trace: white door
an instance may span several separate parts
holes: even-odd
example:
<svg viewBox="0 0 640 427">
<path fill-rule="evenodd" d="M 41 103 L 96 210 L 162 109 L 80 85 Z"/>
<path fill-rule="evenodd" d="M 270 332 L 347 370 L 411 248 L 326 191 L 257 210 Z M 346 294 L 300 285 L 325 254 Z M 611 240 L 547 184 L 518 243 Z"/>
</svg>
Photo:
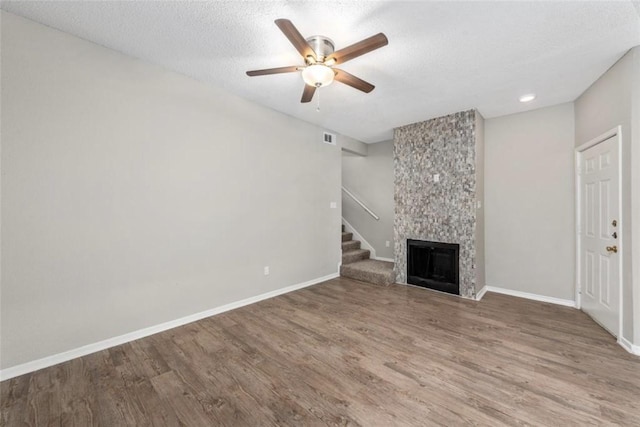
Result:
<svg viewBox="0 0 640 427">
<path fill-rule="evenodd" d="M 581 308 L 612 334 L 617 336 L 619 332 L 620 298 L 620 232 L 618 200 L 619 196 L 618 150 L 616 137 L 612 137 L 580 153 L 579 167 L 580 179 L 580 255 Z"/>
</svg>

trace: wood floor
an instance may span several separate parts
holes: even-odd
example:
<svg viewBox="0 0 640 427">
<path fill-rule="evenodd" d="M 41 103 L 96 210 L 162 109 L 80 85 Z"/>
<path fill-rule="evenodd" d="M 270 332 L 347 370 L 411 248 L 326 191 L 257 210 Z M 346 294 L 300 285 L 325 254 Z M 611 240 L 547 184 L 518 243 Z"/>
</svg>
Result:
<svg viewBox="0 0 640 427">
<path fill-rule="evenodd" d="M 210 426 L 327 425 L 402 426 L 456 425 L 640 425 L 640 359 L 623 351 L 608 334 L 578 310 L 489 293 L 479 303 L 398 284 L 384 287 L 343 279 L 337 279 L 284 295 L 1 383 L 2 426 L 35 425 L 120 426 L 127 425 Z"/>
</svg>

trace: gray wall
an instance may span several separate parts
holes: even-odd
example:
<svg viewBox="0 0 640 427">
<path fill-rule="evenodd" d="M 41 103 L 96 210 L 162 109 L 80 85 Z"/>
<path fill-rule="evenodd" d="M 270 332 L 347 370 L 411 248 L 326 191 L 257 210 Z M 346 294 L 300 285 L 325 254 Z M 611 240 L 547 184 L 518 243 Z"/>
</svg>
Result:
<svg viewBox="0 0 640 427">
<path fill-rule="evenodd" d="M 574 300 L 575 241 L 574 218 L 574 114 L 572 102 L 556 106 L 485 120 L 485 137 L 486 271 L 486 285 L 523 292 L 570 300 Z"/>
<path fill-rule="evenodd" d="M 2 13 L 2 235 L 1 368 L 6 368 L 274 290 L 336 273 L 340 255 L 340 148 L 321 143 L 322 129 L 248 102 L 223 91 L 7 13 Z M 263 276 L 265 265 L 270 266 L 271 275 Z M 331 201 L 338 201 L 338 209 L 329 209 Z"/>
<path fill-rule="evenodd" d="M 633 249 L 639 250 L 640 242 L 636 239 L 634 248 L 631 240 L 632 228 L 640 228 L 640 201 L 640 177 L 633 181 L 634 186 L 632 189 L 632 140 L 635 156 L 640 160 L 637 152 L 639 144 L 640 122 L 632 120 L 634 110 L 640 109 L 640 102 L 637 91 L 633 90 L 634 85 L 640 84 L 640 67 L 638 63 L 639 48 L 636 47 L 622 58 L 601 77 L 575 101 L 576 146 L 583 144 L 620 125 L 622 129 L 622 219 L 621 224 L 622 228 L 621 239 L 623 247 L 623 337 L 640 346 L 640 325 L 634 330 L 634 322 L 637 326 L 640 318 L 640 277 L 632 274 L 632 260 L 635 260 L 637 269 L 638 257 Z M 636 204 L 633 220 L 637 218 L 638 222 L 632 222 L 632 196 Z M 640 163 L 634 163 L 633 168 L 636 174 Z"/>
<path fill-rule="evenodd" d="M 478 276 L 476 254 L 477 199 L 476 152 L 476 111 L 470 110 L 396 128 L 394 134 L 394 189 L 396 209 L 394 225 L 395 267 L 398 283 L 406 283 L 406 273 L 407 239 L 414 239 L 459 244 L 459 264 L 460 296 L 475 299 Z M 438 183 L 434 178 L 435 173 L 440 175 Z"/>
<path fill-rule="evenodd" d="M 368 144 L 366 144 L 353 138 L 348 137 L 344 136 L 340 136 L 339 141 L 343 152 L 357 154 L 355 155 L 366 156 L 368 152 Z"/>
<path fill-rule="evenodd" d="M 637 166 L 632 168 L 631 173 L 631 194 L 632 214 L 631 221 L 634 226 L 631 231 L 632 239 L 631 245 L 633 254 L 636 254 L 635 261 L 631 267 L 632 269 L 633 317 L 627 316 L 626 321 L 630 321 L 635 322 L 633 341 L 633 345 L 640 346 L 640 261 L 637 254 L 640 254 L 640 166 L 640 124 L 640 47 L 637 47 L 632 50 L 633 54 L 632 93 L 633 100 L 632 117 L 632 124 L 633 128 L 631 138 L 632 151 L 631 160 L 631 164 Z M 635 3 L 639 11 L 640 11 L 640 3 Z"/>
<path fill-rule="evenodd" d="M 393 259 L 393 244 L 394 198 L 393 158 L 393 141 L 387 141 L 374 144 L 368 144 L 368 153 L 366 157 L 347 154 L 343 154 L 342 163 L 342 184 L 358 197 L 373 211 L 380 217 L 378 222 L 351 198 L 343 194 L 342 215 L 376 250 L 376 256 Z M 390 246 L 386 247 L 386 241 L 390 241 Z"/>
<path fill-rule="evenodd" d="M 475 113 L 475 142 L 476 180 L 476 206 L 475 249 L 476 255 L 475 263 L 476 281 L 475 285 L 476 289 L 476 295 L 486 284 L 486 270 L 485 265 L 486 261 L 485 248 L 485 177 L 485 120 L 477 110 Z"/>
</svg>

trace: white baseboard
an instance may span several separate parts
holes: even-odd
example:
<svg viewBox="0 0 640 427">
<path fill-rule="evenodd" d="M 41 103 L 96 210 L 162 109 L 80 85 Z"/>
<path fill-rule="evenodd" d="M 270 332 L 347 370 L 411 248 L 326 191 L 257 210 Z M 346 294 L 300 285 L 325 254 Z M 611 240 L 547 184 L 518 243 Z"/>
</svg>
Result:
<svg viewBox="0 0 640 427">
<path fill-rule="evenodd" d="M 0 381 L 6 380 L 90 354 L 174 328 L 208 317 L 258 302 L 267 299 L 307 287 L 332 279 L 339 277 L 339 273 L 333 273 L 326 276 L 272 291 L 187 316 L 104 340 L 33 361 L 0 370 Z"/>
<path fill-rule="evenodd" d="M 635 345 L 625 338 L 621 336 L 618 340 L 618 344 L 621 346 L 627 351 L 632 354 L 640 356 L 640 345 Z"/>
<path fill-rule="evenodd" d="M 569 307 L 576 308 L 576 302 L 573 300 L 562 299 L 558 298 L 529 293 L 514 290 L 503 288 L 491 286 L 485 286 L 486 291 L 498 293 L 532 300 L 550 303 Z"/>
<path fill-rule="evenodd" d="M 352 225 L 342 217 L 342 223 L 344 224 L 346 232 L 353 233 L 354 239 L 361 242 L 361 249 L 365 249 L 370 251 L 370 258 L 377 259 L 376 254 L 376 250 Z"/>
<path fill-rule="evenodd" d="M 486 285 L 481 288 L 481 289 L 476 295 L 476 301 L 480 301 L 486 293 L 488 291 L 488 287 Z"/>
<path fill-rule="evenodd" d="M 382 257 L 376 257 L 373 259 L 384 261 L 391 262 L 395 262 L 395 260 L 390 258 Z"/>
</svg>

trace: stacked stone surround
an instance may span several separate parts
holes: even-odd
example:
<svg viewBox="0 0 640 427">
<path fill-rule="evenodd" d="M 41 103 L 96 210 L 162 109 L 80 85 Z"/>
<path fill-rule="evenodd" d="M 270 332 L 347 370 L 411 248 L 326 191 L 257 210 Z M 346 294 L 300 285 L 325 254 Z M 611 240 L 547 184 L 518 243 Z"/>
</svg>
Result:
<svg viewBox="0 0 640 427">
<path fill-rule="evenodd" d="M 398 283 L 406 283 L 407 239 L 415 239 L 460 244 L 459 265 L 460 295 L 467 298 L 475 298 L 476 227 L 476 110 L 470 110 L 396 128 L 394 134 L 395 219 L 394 224 L 395 270 Z M 435 182 L 433 174 L 439 174 L 440 182 Z"/>
</svg>

